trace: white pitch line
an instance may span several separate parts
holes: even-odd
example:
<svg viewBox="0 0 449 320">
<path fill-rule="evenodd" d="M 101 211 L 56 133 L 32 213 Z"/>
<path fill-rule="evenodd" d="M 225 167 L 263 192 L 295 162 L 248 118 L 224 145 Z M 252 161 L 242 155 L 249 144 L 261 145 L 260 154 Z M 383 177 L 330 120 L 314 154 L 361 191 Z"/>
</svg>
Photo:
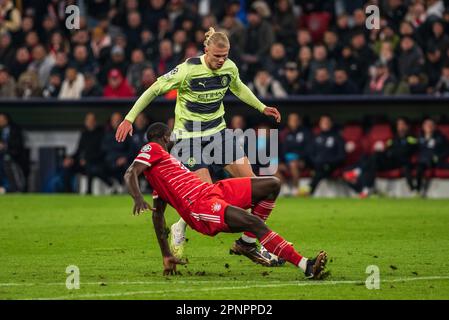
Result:
<svg viewBox="0 0 449 320">
<path fill-rule="evenodd" d="M 70 295 L 48 298 L 29 298 L 25 300 L 53 300 L 76 299 L 88 298 L 109 297 L 131 296 L 136 295 L 166 294 L 171 292 L 175 293 L 184 292 L 215 291 L 238 290 L 242 289 L 263 288 L 281 287 L 290 286 L 330 286 L 344 284 L 363 284 L 366 282 L 362 280 L 349 280 L 345 281 L 304 281 L 285 283 L 262 284 L 238 286 L 223 287 L 201 288 L 183 289 L 161 290 L 153 290 L 141 291 L 97 294 Z M 380 281 L 380 283 L 410 282 L 411 281 L 436 280 L 449 280 L 449 276 L 430 276 L 428 277 L 400 278 Z M 202 282 L 208 282 L 207 280 Z M 211 283 L 216 281 L 210 281 Z"/>
</svg>

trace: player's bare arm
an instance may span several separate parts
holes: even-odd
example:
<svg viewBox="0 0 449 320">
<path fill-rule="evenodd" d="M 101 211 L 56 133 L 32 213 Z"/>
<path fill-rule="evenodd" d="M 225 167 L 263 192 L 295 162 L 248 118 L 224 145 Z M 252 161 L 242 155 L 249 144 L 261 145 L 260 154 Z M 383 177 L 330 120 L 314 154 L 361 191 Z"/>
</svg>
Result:
<svg viewBox="0 0 449 320">
<path fill-rule="evenodd" d="M 163 275 L 177 275 L 176 266 L 178 264 L 185 264 L 186 262 L 177 258 L 173 256 L 169 248 L 168 237 L 169 229 L 167 228 L 164 214 L 166 207 L 166 202 L 158 198 L 154 199 L 152 212 L 153 211 L 152 219 L 155 231 L 161 251 L 163 259 Z"/>
<path fill-rule="evenodd" d="M 126 184 L 128 191 L 133 199 L 134 201 L 133 214 L 138 215 L 146 211 L 150 210 L 150 206 L 144 199 L 139 187 L 138 178 L 145 170 L 147 167 L 145 164 L 134 162 L 127 170 L 124 176 L 124 180 Z"/>
</svg>

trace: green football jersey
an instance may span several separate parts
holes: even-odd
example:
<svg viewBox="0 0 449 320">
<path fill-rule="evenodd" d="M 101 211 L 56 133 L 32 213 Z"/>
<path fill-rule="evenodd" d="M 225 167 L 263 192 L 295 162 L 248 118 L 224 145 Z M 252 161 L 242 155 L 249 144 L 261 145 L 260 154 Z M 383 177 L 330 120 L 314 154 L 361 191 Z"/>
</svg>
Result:
<svg viewBox="0 0 449 320">
<path fill-rule="evenodd" d="M 240 79 L 238 69 L 234 62 L 228 58 L 219 70 L 211 70 L 206 64 L 203 56 L 191 58 L 164 75 L 160 76 L 154 84 L 144 92 L 127 115 L 126 120 L 133 122 L 139 113 L 156 97 L 174 89 L 178 89 L 175 111 L 175 118 L 174 131 L 178 139 L 206 136 L 216 133 L 226 128 L 224 113 L 223 99 L 228 89 L 244 102 L 262 112 L 265 106 Z"/>
</svg>

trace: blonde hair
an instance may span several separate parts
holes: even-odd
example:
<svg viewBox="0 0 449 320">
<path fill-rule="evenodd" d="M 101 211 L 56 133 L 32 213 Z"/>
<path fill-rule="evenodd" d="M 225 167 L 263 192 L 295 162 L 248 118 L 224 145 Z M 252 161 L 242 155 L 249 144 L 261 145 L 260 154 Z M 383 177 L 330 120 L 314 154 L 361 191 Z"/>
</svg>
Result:
<svg viewBox="0 0 449 320">
<path fill-rule="evenodd" d="M 222 32 L 216 32 L 214 28 L 210 27 L 208 31 L 205 33 L 205 37 L 204 46 L 207 47 L 212 44 L 213 44 L 221 48 L 228 48 L 230 47 L 230 43 L 228 38 L 226 34 Z"/>
</svg>

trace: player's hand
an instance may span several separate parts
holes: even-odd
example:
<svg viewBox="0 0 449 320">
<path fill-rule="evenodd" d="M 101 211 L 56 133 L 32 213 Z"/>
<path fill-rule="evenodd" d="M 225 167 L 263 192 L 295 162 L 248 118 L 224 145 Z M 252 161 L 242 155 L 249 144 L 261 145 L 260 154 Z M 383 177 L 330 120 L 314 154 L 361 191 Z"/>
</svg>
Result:
<svg viewBox="0 0 449 320">
<path fill-rule="evenodd" d="M 148 203 L 143 200 L 143 198 L 141 199 L 135 200 L 135 202 L 133 210 L 133 215 L 139 215 L 147 211 L 152 210 L 153 210 Z"/>
<path fill-rule="evenodd" d="M 266 116 L 270 116 L 274 117 L 277 123 L 280 123 L 281 119 L 281 116 L 278 110 L 274 107 L 266 107 L 263 112 Z"/>
<path fill-rule="evenodd" d="M 183 265 L 187 263 L 185 260 L 182 260 L 177 258 L 173 256 L 166 256 L 164 257 L 163 258 L 163 262 L 164 268 L 163 275 L 175 275 L 177 274 L 176 267 L 177 264 Z"/>
<path fill-rule="evenodd" d="M 127 135 L 132 136 L 133 132 L 133 128 L 131 122 L 130 122 L 127 120 L 123 120 L 118 127 L 118 128 L 116 132 L 116 138 L 117 142 L 122 142 L 126 139 Z"/>
</svg>

